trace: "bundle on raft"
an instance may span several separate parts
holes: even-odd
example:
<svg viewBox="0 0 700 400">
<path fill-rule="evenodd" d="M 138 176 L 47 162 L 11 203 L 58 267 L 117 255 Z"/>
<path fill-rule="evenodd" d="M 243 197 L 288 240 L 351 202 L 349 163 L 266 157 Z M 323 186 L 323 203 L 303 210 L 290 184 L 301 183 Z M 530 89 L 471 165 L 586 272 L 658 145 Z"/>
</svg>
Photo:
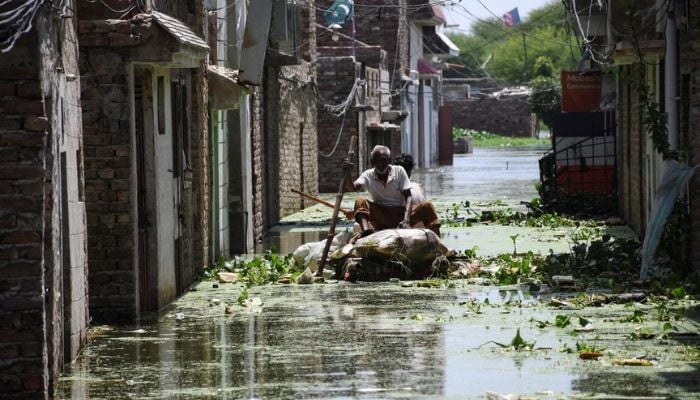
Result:
<svg viewBox="0 0 700 400">
<path fill-rule="evenodd" d="M 347 280 L 380 281 L 393 278 L 408 279 L 421 279 L 447 271 L 449 263 L 448 258 L 454 256 L 455 252 L 447 247 L 433 231 L 426 229 L 392 229 L 379 231 L 365 237 L 353 241 L 355 237 L 351 231 L 342 232 L 333 237 L 327 262 L 329 266 L 335 268 L 335 277 Z M 296 264 L 306 266 L 306 271 L 300 276 L 301 280 L 316 273 L 326 240 L 318 242 L 303 244 L 296 249 L 293 255 Z"/>
</svg>

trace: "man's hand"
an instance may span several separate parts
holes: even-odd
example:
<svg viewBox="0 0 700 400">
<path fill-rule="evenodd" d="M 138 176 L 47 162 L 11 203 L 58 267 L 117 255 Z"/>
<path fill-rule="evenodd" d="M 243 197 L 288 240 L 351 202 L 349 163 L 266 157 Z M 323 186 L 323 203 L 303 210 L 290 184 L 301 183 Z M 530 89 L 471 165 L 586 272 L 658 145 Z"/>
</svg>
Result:
<svg viewBox="0 0 700 400">
<path fill-rule="evenodd" d="M 407 229 L 411 228 L 410 221 L 406 220 L 404 220 L 400 222 L 398 226 L 399 229 Z"/>
<path fill-rule="evenodd" d="M 354 164 L 351 162 L 349 158 L 345 158 L 343 161 L 343 170 L 345 171 L 349 171 L 353 168 Z"/>
</svg>

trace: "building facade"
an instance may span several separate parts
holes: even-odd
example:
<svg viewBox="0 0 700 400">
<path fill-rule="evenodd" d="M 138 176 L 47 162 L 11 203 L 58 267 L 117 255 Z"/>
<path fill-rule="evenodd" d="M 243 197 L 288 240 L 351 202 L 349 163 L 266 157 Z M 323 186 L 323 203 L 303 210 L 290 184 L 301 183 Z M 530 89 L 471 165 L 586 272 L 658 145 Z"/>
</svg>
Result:
<svg viewBox="0 0 700 400">
<path fill-rule="evenodd" d="M 3 31 L 0 61 L 0 259 L 0 357 L 0 397 L 6 399 L 47 399 L 64 364 L 71 361 L 87 338 L 88 323 L 87 246 L 83 159 L 84 153 L 80 106 L 80 74 L 78 62 L 77 25 L 73 1 L 65 1 L 58 7 L 47 2 L 29 4 L 8 23 L 14 27 Z M 0 12 L 17 9 L 19 1 L 0 5 Z"/>
</svg>

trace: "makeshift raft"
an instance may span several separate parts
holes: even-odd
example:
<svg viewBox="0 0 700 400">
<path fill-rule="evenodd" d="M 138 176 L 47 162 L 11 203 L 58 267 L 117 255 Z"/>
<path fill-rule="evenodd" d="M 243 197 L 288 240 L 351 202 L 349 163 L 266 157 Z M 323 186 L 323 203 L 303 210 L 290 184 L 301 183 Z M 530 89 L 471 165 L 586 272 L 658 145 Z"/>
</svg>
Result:
<svg viewBox="0 0 700 400">
<path fill-rule="evenodd" d="M 335 235 L 331 243 L 327 265 L 335 269 L 335 278 L 352 281 L 383 281 L 395 278 L 406 280 L 411 279 L 422 279 L 432 276 L 446 274 L 450 263 L 449 258 L 455 257 L 455 252 L 447 247 L 433 231 L 426 229 L 392 229 L 379 231 L 359 239 L 359 235 L 348 230 Z M 304 244 L 298 247 L 293 254 L 296 265 L 306 267 L 305 272 L 300 276 L 300 280 L 306 279 L 316 273 L 321 259 L 326 240 Z"/>
</svg>

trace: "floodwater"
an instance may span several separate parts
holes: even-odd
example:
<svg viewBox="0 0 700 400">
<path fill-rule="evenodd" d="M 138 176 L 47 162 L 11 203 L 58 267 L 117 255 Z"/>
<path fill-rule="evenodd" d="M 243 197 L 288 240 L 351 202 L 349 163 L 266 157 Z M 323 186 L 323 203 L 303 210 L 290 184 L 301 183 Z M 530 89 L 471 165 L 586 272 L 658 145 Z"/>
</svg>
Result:
<svg viewBox="0 0 700 400">
<path fill-rule="evenodd" d="M 56 399 L 367 399 L 482 399 L 490 392 L 542 398 L 697 398 L 700 391 L 700 356 L 687 349 L 699 342 L 651 341 L 631 341 L 627 334 L 644 329 L 660 331 L 660 323 L 649 318 L 645 325 L 618 322 L 633 311 L 621 305 L 564 311 L 548 306 L 548 299 L 529 292 L 527 287 L 489 287 L 470 285 L 465 281 L 454 281 L 440 288 L 421 288 L 401 282 L 347 284 L 343 282 L 309 285 L 270 285 L 249 289 L 250 306 L 237 305 L 242 285 L 202 282 L 156 317 L 142 321 L 139 326 L 94 328 L 91 340 L 57 384 Z M 499 199 L 510 205 L 534 197 L 539 151 L 477 149 L 473 155 L 455 157 L 454 165 L 415 173 L 415 180 L 423 183 L 430 198 L 442 205 L 465 200 L 476 202 Z M 518 251 L 543 251 L 558 246 L 564 252 L 569 243 L 559 235 L 532 228 L 477 226 L 445 229 L 445 241 L 458 251 L 477 245 L 488 253 L 513 251 L 512 234 L 519 234 Z M 277 249 L 288 253 L 300 243 L 323 239 L 330 210 L 317 206 L 289 217 L 276 231 Z M 538 327 L 538 321 L 551 321 L 566 311 L 574 318 L 584 316 L 593 322 L 592 332 L 573 333 L 572 328 Z M 578 341 L 608 348 L 601 361 L 586 361 L 563 349 L 575 349 Z M 643 356 L 654 361 L 653 367 L 616 366 L 611 360 Z M 510 343 L 519 328 L 523 340 L 534 343 L 533 351 L 517 351 L 500 347 Z M 677 332 L 699 332 L 700 326 L 692 321 L 673 321 Z M 343 205 L 352 206 L 352 196 Z"/>
<path fill-rule="evenodd" d="M 547 149 L 489 148 L 475 148 L 473 154 L 455 155 L 452 166 L 444 166 L 434 169 L 417 171 L 413 174 L 412 179 L 423 184 L 428 197 L 438 199 L 442 201 L 460 201 L 467 200 L 474 202 L 499 200 L 509 204 L 517 204 L 521 201 L 528 201 L 537 196 L 537 192 L 534 185 L 539 181 L 539 166 L 538 161 Z"/>
<path fill-rule="evenodd" d="M 139 326 L 107 329 L 97 333 L 58 383 L 56 399 L 291 399 L 308 398 L 331 399 L 456 399 L 483 398 L 487 392 L 520 394 L 537 398 L 586 397 L 614 398 L 652 396 L 694 399 L 700 388 L 696 363 L 678 361 L 684 346 L 637 348 L 621 335 L 620 324 L 604 322 L 632 312 L 623 308 L 601 310 L 604 316 L 575 311 L 594 321 L 597 331 L 572 338 L 569 329 L 539 328 L 534 321 L 552 321 L 561 311 L 546 307 L 546 302 L 529 294 L 524 287 L 487 287 L 462 285 L 460 280 L 455 287 L 431 288 L 405 287 L 397 283 L 333 283 L 310 285 L 271 285 L 251 289 L 250 296 L 262 304 L 246 307 L 236 305 L 241 286 L 229 283 L 213 289 L 211 282 L 205 282 L 170 306 L 159 319 Z M 562 347 L 574 348 L 579 340 L 594 344 L 600 334 L 612 355 L 602 361 L 581 361 L 578 355 L 560 351 Z M 658 361 L 655 367 L 623 367 L 610 364 L 613 357 L 633 357 L 643 355 Z M 518 328 L 523 339 L 534 344 L 533 351 L 517 351 L 497 345 L 510 343 Z M 698 328 L 697 324 L 680 329 L 691 331 Z M 225 312 L 228 303 L 232 315 Z"/>
<path fill-rule="evenodd" d="M 476 148 L 473 154 L 455 155 L 453 165 L 440 167 L 427 170 L 416 169 L 410 178 L 423 186 L 427 196 L 433 203 L 441 215 L 454 203 L 469 201 L 472 207 L 478 209 L 480 204 L 498 201 L 506 207 L 525 210 L 520 201 L 529 201 L 538 196 L 535 185 L 539 180 L 539 170 L 538 161 L 547 149 L 541 148 Z M 284 218 L 281 224 L 270 231 L 258 250 L 273 248 L 282 253 L 292 252 L 303 243 L 325 239 L 332 210 L 324 206 L 316 205 Z M 451 247 L 461 247 L 459 243 L 471 241 L 468 236 L 482 235 L 474 230 L 467 231 L 463 229 L 443 228 L 443 234 Z M 486 243 L 480 247 L 490 254 L 503 251 L 497 246 L 511 243 L 509 235 L 521 233 L 517 231 L 504 235 L 491 235 L 492 243 Z M 341 206 L 351 210 L 357 193 L 346 193 Z M 338 223 L 337 231 L 350 228 L 351 224 L 341 217 Z M 556 251 L 568 251 L 568 244 L 562 243 L 553 246 Z M 335 203 L 335 193 L 320 196 L 330 202 Z M 533 250 L 533 246 L 524 246 L 523 250 Z M 471 244 L 463 247 L 472 248 Z"/>
</svg>

